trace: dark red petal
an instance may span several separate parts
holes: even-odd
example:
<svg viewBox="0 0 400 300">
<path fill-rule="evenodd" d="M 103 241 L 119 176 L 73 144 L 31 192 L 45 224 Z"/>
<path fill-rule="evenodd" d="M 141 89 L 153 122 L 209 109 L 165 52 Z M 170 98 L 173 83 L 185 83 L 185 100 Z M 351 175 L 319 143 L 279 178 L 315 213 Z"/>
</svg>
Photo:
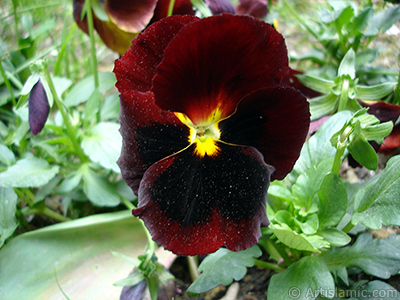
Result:
<svg viewBox="0 0 400 300">
<path fill-rule="evenodd" d="M 214 16 L 215 15 L 223 13 L 229 13 L 234 14 L 235 12 L 232 3 L 228 0 L 205 0 L 205 1 L 207 5 L 210 9 Z"/>
<path fill-rule="evenodd" d="M 240 0 L 238 5 L 235 8 L 236 14 L 247 14 L 253 16 L 257 18 L 262 19 L 267 15 L 268 11 L 268 0 Z"/>
<path fill-rule="evenodd" d="M 195 11 L 192 4 L 190 0 L 175 0 L 173 12 L 172 11 L 173 15 L 194 15 Z M 163 18 L 167 17 L 170 0 L 159 0 L 157 3 L 152 20 L 151 19 L 150 24 L 160 20 Z"/>
<path fill-rule="evenodd" d="M 139 190 L 139 201 L 138 208 L 133 210 L 133 214 L 142 218 L 154 240 L 175 253 L 181 255 L 207 254 L 215 251 L 224 246 L 233 251 L 239 251 L 250 247 L 256 243 L 261 235 L 260 227 L 269 225 L 266 213 L 265 200 L 273 168 L 265 164 L 261 154 L 253 148 L 233 146 L 222 143 L 217 143 L 221 150 L 217 156 L 207 156 L 200 158 L 195 154 L 193 145 L 185 150 L 156 163 L 146 171 Z"/>
<path fill-rule="evenodd" d="M 157 3 L 157 0 L 143 0 L 137 1 L 115 0 L 106 0 L 105 4 L 104 9 L 108 14 L 112 22 L 116 24 L 120 28 L 128 32 L 138 33 L 144 29 L 149 23 L 153 15 L 153 13 Z"/>
<path fill-rule="evenodd" d="M 137 90 L 143 92 L 149 91 L 152 85 L 152 80 L 156 72 L 156 67 L 162 60 L 164 51 L 169 43 L 181 29 L 181 28 L 186 25 L 199 19 L 193 16 L 172 16 L 172 17 L 164 19 L 152 25 L 132 41 L 132 47 L 118 60 L 116 60 L 114 70 L 117 80 L 116 86 L 121 93 L 133 90 Z"/>
<path fill-rule="evenodd" d="M 127 93 L 121 94 L 120 130 L 123 140 L 121 155 L 118 161 L 123 178 L 133 190 L 136 195 L 140 182 L 145 171 L 152 165 L 158 161 L 170 155 L 183 149 L 189 145 L 189 128 L 180 122 L 178 118 L 173 113 L 162 111 L 154 104 L 153 96 L 151 92 L 143 93 L 133 91 Z"/>
<path fill-rule="evenodd" d="M 261 89 L 248 96 L 238 105 L 237 110 L 234 115 L 223 121 L 219 125 L 221 132 L 221 140 L 229 143 L 252 146 L 262 153 L 267 164 L 274 166 L 276 170 L 271 179 L 283 179 L 292 169 L 294 164 L 298 158 L 309 128 L 310 118 L 309 105 L 305 97 L 297 90 L 290 88 L 268 88 L 266 89 Z"/>
<path fill-rule="evenodd" d="M 88 26 L 87 22 L 85 17 L 82 21 L 81 16 L 82 12 L 85 1 L 86 0 L 73 0 L 73 16 L 75 21 L 79 27 L 80 29 L 86 33 L 88 33 Z"/>
<path fill-rule="evenodd" d="M 301 92 L 302 92 L 304 96 L 310 99 L 321 95 L 322 94 L 309 88 L 300 82 L 296 76 L 298 74 L 302 74 L 304 73 L 300 71 L 294 70 L 290 68 L 287 76 L 285 76 L 283 83 L 284 86 L 292 87 L 299 90 Z"/>
<path fill-rule="evenodd" d="M 29 112 L 29 125 L 32 132 L 35 137 L 43 128 L 47 120 L 49 114 L 50 108 L 46 93 L 40 79 L 33 87 L 30 93 L 29 98 L 28 108 Z"/>
<path fill-rule="evenodd" d="M 363 102 L 360 104 L 364 107 L 368 107 L 368 113 L 373 115 L 377 118 L 378 118 L 380 122 L 385 122 L 390 121 L 394 122 L 399 118 L 400 114 L 400 106 L 399 106 L 381 101 L 377 101 L 373 102 L 368 102 L 370 103 Z"/>
<path fill-rule="evenodd" d="M 400 146 L 400 126 L 398 125 L 393 128 L 393 130 L 390 135 L 385 138 L 384 143 L 380 148 L 378 151 L 387 155 L 391 155 L 396 154 Z"/>
<path fill-rule="evenodd" d="M 241 99 L 251 92 L 261 87 L 276 86 L 282 81 L 282 77 L 288 72 L 288 63 L 287 52 L 283 37 L 270 25 L 251 17 L 225 14 L 203 19 L 185 26 L 166 48 L 164 54 L 164 58 L 157 68 L 157 74 L 153 80 L 153 89 L 157 105 L 166 110 L 184 113 L 196 124 L 208 117 L 220 105 L 225 117 L 232 113 Z"/>
</svg>

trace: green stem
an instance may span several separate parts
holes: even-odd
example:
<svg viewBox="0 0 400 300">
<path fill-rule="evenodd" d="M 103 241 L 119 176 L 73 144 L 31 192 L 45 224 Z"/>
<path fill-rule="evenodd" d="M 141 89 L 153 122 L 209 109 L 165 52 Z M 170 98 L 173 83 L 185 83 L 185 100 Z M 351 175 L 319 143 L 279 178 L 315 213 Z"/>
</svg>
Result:
<svg viewBox="0 0 400 300">
<path fill-rule="evenodd" d="M 352 224 L 351 221 L 351 219 L 347 224 L 342 230 L 343 232 L 348 233 L 355 225 L 356 224 Z"/>
<path fill-rule="evenodd" d="M 274 243 L 269 239 L 267 240 L 266 240 L 264 244 L 263 243 L 265 249 L 270 255 L 275 254 L 272 256 L 278 256 L 282 258 L 287 266 L 288 266 L 294 262 L 292 260 L 286 252 L 284 248 L 280 247 Z"/>
<path fill-rule="evenodd" d="M 28 193 L 26 193 L 26 189 L 20 190 L 22 189 L 16 188 L 14 189 L 17 195 L 22 199 L 30 206 L 32 206 L 34 203 L 34 196 L 32 200 L 32 198 L 30 194 Z"/>
<path fill-rule="evenodd" d="M 276 264 L 268 262 L 263 261 L 258 259 L 254 259 L 254 263 L 256 266 L 263 267 L 263 268 L 270 269 L 275 271 L 280 272 L 284 271 L 285 269 Z"/>
<path fill-rule="evenodd" d="M 99 89 L 99 78 L 97 70 L 97 62 L 96 49 L 95 42 L 94 27 L 93 20 L 92 1 L 94 0 L 86 0 L 87 14 L 87 18 L 88 28 L 90 40 L 90 45 L 91 59 L 92 69 L 94 77 L 94 83 L 95 89 Z M 101 113 L 100 109 L 100 105 L 96 117 L 98 123 L 100 120 Z"/>
<path fill-rule="evenodd" d="M 14 20 L 15 36 L 16 41 L 19 42 L 20 38 L 18 27 L 18 22 L 19 22 L 18 18 L 17 7 L 17 1 L 15 0 L 13 0 L 13 8 Z"/>
<path fill-rule="evenodd" d="M 71 122 L 69 115 L 67 114 L 65 110 L 62 102 L 57 93 L 55 88 L 50 74 L 47 67 L 47 65 L 44 61 L 43 65 L 44 69 L 44 73 L 48 84 L 53 95 L 55 103 L 61 114 L 63 118 L 68 136 L 75 150 L 76 154 L 82 163 L 84 163 L 88 161 L 88 160 L 83 151 L 78 141 L 75 136 L 74 129 Z"/>
<path fill-rule="evenodd" d="M 61 64 L 63 56 L 64 57 L 68 44 L 69 46 L 69 41 L 71 38 L 77 27 L 76 23 L 73 23 L 72 27 L 68 35 L 63 41 L 57 60 L 54 73 L 56 76 L 60 74 Z"/>
<path fill-rule="evenodd" d="M 399 70 L 398 77 L 398 81 L 397 86 L 395 90 L 394 99 L 394 104 L 399 105 L 400 105 L 400 53 L 399 51 L 398 62 Z"/>
<path fill-rule="evenodd" d="M 200 273 L 198 269 L 198 264 L 197 257 L 191 256 L 187 256 L 187 261 L 188 263 L 190 276 L 193 283 L 200 275 Z"/>
<path fill-rule="evenodd" d="M 5 71 L 3 67 L 2 60 L 0 60 L 0 72 L 4 80 L 4 82 L 6 86 L 9 91 L 13 106 L 15 107 L 16 105 L 16 101 L 12 88 L 11 84 L 6 75 Z"/>
<path fill-rule="evenodd" d="M 28 210 L 29 211 L 24 212 L 25 215 L 36 214 L 40 214 L 45 215 L 55 220 L 62 222 L 70 221 L 72 219 L 63 216 L 60 214 L 46 207 L 42 208 L 44 209 L 33 208 Z"/>
<path fill-rule="evenodd" d="M 343 157 L 346 147 L 339 147 L 336 152 L 332 168 L 332 173 L 339 175 L 340 169 L 342 162 Z"/>
<path fill-rule="evenodd" d="M 175 1 L 176 0 L 170 0 L 168 8 L 167 17 L 171 16 L 173 12 Z"/>
<path fill-rule="evenodd" d="M 131 202 L 125 198 L 124 197 L 120 197 L 122 203 L 130 210 L 132 210 L 136 208 L 133 204 L 132 202 Z"/>
<path fill-rule="evenodd" d="M 293 7 L 289 4 L 287 0 L 283 0 L 284 3 L 288 9 L 293 15 L 300 23 L 301 24 L 312 34 L 317 41 L 321 41 L 319 39 L 319 35 L 305 22 L 304 21 L 299 15 Z"/>
<path fill-rule="evenodd" d="M 344 79 L 341 86 L 341 93 L 339 97 L 338 111 L 341 111 L 346 110 L 348 101 L 349 99 L 348 95 L 348 91 L 350 84 L 350 80 L 345 78 Z"/>
</svg>

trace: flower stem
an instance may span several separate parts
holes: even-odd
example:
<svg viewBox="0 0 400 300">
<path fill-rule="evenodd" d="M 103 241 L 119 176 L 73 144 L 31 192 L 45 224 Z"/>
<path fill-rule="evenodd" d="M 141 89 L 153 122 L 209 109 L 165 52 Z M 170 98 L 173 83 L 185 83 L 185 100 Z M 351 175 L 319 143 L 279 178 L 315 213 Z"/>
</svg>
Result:
<svg viewBox="0 0 400 300">
<path fill-rule="evenodd" d="M 300 23 L 302 25 L 312 34 L 317 41 L 320 41 L 319 36 L 309 25 L 305 22 L 304 21 L 299 15 L 296 11 L 289 3 L 287 0 L 283 0 L 284 3 L 288 9 L 293 15 Z"/>
<path fill-rule="evenodd" d="M 280 272 L 284 271 L 285 269 L 276 264 L 268 262 L 263 261 L 258 259 L 254 259 L 254 264 L 257 266 L 262 267 L 268 269 L 269 269 Z"/>
<path fill-rule="evenodd" d="M 356 224 L 352 224 L 351 219 L 342 230 L 343 232 L 348 233 L 355 225 Z"/>
<path fill-rule="evenodd" d="M 197 257 L 191 256 L 187 256 L 187 260 L 189 268 L 189 271 L 192 282 L 194 282 L 200 275 L 200 273 L 198 269 L 198 262 Z"/>
<path fill-rule="evenodd" d="M 136 208 L 133 203 L 126 199 L 127 198 L 121 197 L 120 197 L 122 204 L 123 204 L 130 210 L 132 210 Z"/>
<path fill-rule="evenodd" d="M 71 123 L 69 115 L 67 114 L 65 110 L 62 102 L 58 95 L 53 82 L 50 74 L 47 67 L 47 62 L 46 64 L 44 60 L 43 65 L 44 74 L 50 89 L 53 95 L 55 103 L 61 114 L 63 118 L 68 136 L 72 143 L 75 150 L 76 154 L 82 163 L 87 162 L 88 160 L 83 151 L 78 141 L 75 136 L 74 129 Z"/>
<path fill-rule="evenodd" d="M 95 89 L 99 89 L 99 78 L 97 68 L 97 58 L 96 54 L 95 37 L 94 32 L 93 17 L 92 4 L 92 0 L 86 0 L 87 16 L 88 29 L 89 33 L 90 41 L 90 47 L 91 59 L 92 69 L 94 77 L 94 85 Z M 100 109 L 100 105 L 96 116 L 97 118 L 97 123 L 98 121 L 99 123 L 101 114 Z"/>
<path fill-rule="evenodd" d="M 346 147 L 339 147 L 336 152 L 332 168 L 332 173 L 339 175 L 341 165 L 342 161 L 342 158 L 344 154 Z"/>
<path fill-rule="evenodd" d="M 175 1 L 176 0 L 170 0 L 168 8 L 167 17 L 171 16 L 173 12 Z"/>
<path fill-rule="evenodd" d="M 34 208 L 30 209 L 23 213 L 26 215 L 35 214 L 42 214 L 51 218 L 58 221 L 63 222 L 69 221 L 72 219 L 63 216 L 60 214 L 52 210 L 47 207 L 45 207 L 42 209 Z"/>
</svg>

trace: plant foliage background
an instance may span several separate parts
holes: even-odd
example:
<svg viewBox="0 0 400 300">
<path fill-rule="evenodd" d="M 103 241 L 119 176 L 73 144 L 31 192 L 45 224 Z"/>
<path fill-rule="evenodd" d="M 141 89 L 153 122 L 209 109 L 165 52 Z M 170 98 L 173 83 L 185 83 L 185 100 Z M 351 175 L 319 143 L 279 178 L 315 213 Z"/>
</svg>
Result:
<svg viewBox="0 0 400 300">
<path fill-rule="evenodd" d="M 72 3 L 68 1 L 11 0 L 3 2 L 0 9 L 1 34 L 0 43 L 0 288 L 0 299 L 22 299 L 25 294 L 32 299 L 118 299 L 123 285 L 134 285 L 146 280 L 154 300 L 159 287 L 170 279 L 154 257 L 155 251 L 140 222 L 129 213 L 138 201 L 121 177 L 116 161 L 119 157 L 122 140 L 118 131 L 119 99 L 112 70 L 117 54 L 108 49 L 96 34 L 91 37 L 79 30 L 72 17 Z M 381 143 L 399 124 L 399 119 L 381 120 L 379 115 L 368 114 L 366 107 L 379 100 L 398 107 L 400 103 L 400 42 L 400 6 L 386 1 L 270 1 L 266 22 L 274 24 L 286 39 L 292 67 L 303 72 L 298 77 L 300 82 L 318 94 L 309 100 L 313 121 L 331 115 L 307 141 L 293 170 L 284 180 L 272 182 L 269 189 L 267 212 L 272 225 L 264 229 L 259 245 L 238 254 L 222 249 L 204 259 L 199 268 L 201 274 L 187 290 L 195 294 L 205 292 L 221 284 L 226 285 L 243 278 L 248 267 L 255 265 L 276 271 L 265 289 L 270 299 L 287 299 L 294 287 L 299 289 L 298 299 L 348 299 L 351 291 L 359 291 L 353 299 L 371 299 L 373 291 L 389 291 L 378 299 L 398 299 L 398 294 L 387 281 L 400 271 L 400 240 L 397 234 L 376 241 L 368 232 L 390 226 L 400 226 L 400 158 L 396 147 L 377 156 L 370 142 Z M 49 117 L 42 131 L 35 136 L 30 129 L 28 99 L 40 79 L 49 102 Z M 344 158 L 349 155 L 364 167 L 350 168 Z M 355 280 L 361 272 L 368 275 L 368 279 Z M 129 275 L 134 266 L 136 271 L 123 282 L 119 280 Z M 203 9 L 203 3 L 194 3 Z"/>
</svg>

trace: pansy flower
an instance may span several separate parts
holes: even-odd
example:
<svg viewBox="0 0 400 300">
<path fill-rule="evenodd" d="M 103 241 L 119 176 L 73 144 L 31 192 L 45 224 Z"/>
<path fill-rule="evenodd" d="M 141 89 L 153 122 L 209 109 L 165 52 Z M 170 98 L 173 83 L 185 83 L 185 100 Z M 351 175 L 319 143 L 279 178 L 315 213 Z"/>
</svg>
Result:
<svg viewBox="0 0 400 300">
<path fill-rule="evenodd" d="M 118 161 L 123 178 L 139 197 L 138 207 L 132 213 L 142 219 L 155 241 L 177 254 L 190 255 L 211 253 L 223 246 L 234 251 L 239 251 L 256 244 L 261 234 L 260 227 L 269 225 L 265 202 L 270 180 L 283 179 L 292 168 L 298 157 L 309 127 L 309 107 L 305 97 L 297 90 L 286 86 L 284 78 L 290 73 L 286 48 L 283 37 L 271 26 L 252 17 L 225 14 L 202 19 L 192 16 L 173 16 L 154 23 L 134 40 L 130 49 L 115 63 L 116 85 L 120 93 L 121 106 L 120 119 L 123 142 L 121 156 Z"/>
<path fill-rule="evenodd" d="M 130 47 L 132 39 L 136 37 L 147 26 L 167 16 L 170 0 L 100 0 L 100 4 L 108 17 L 108 21 L 102 20 L 93 13 L 93 19 L 94 27 L 107 47 L 117 52 L 122 55 Z M 73 0 L 73 15 L 75 20 L 78 25 L 84 32 L 88 33 L 88 26 L 86 16 L 82 21 L 81 16 L 85 0 Z M 190 0 L 175 0 L 173 14 L 195 14 Z"/>
</svg>

